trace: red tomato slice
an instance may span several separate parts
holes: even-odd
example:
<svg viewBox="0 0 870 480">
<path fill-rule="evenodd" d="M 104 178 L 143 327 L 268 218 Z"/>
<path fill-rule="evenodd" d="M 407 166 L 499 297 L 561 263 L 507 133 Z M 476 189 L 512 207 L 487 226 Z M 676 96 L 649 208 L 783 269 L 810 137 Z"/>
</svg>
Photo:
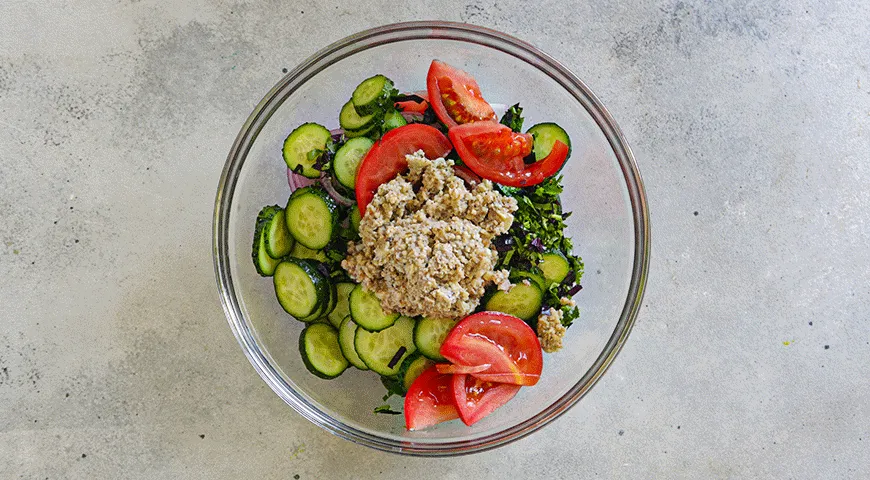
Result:
<svg viewBox="0 0 870 480">
<path fill-rule="evenodd" d="M 507 383 L 517 385 L 534 385 L 540 377 L 543 365 L 541 347 L 536 334 L 530 326 L 517 317 L 498 312 L 485 311 L 469 316 L 456 324 L 443 343 L 440 352 L 449 362 L 462 366 L 475 367 L 490 364 L 488 369 L 471 374 L 484 381 Z"/>
<path fill-rule="evenodd" d="M 357 172 L 356 197 L 360 212 L 364 215 L 366 206 L 371 201 L 380 185 L 391 180 L 408 168 L 405 156 L 422 149 L 428 158 L 434 158 L 443 157 L 451 151 L 452 147 L 447 137 L 434 127 L 422 124 L 409 124 L 389 131 L 371 148 L 361 162 Z"/>
<path fill-rule="evenodd" d="M 453 378 L 453 390 L 456 408 L 460 417 L 465 424 L 470 426 L 491 413 L 514 397 L 522 386 L 499 383 L 494 383 L 481 380 L 470 375 L 455 374 Z"/>
<path fill-rule="evenodd" d="M 491 367 L 491 365 L 487 364 L 472 366 L 449 364 L 437 364 L 436 367 L 439 373 L 446 374 L 471 374 L 483 372 Z"/>
<path fill-rule="evenodd" d="M 428 427 L 443 422 L 460 418 L 454 403 L 453 386 L 453 376 L 438 373 L 436 367 L 432 366 L 423 372 L 411 385 L 406 395 L 404 403 L 404 413 L 407 430 L 416 430 Z"/>
<path fill-rule="evenodd" d="M 428 97 L 434 111 L 441 122 L 450 127 L 466 123 L 487 120 L 495 120 L 496 116 L 492 108 L 483 98 L 479 86 L 472 76 L 441 61 L 433 60 L 430 66 L 427 76 L 427 87 Z"/>
<path fill-rule="evenodd" d="M 568 146 L 557 140 L 548 156 L 529 165 L 522 160 L 531 152 L 533 140 L 531 135 L 512 132 L 509 127 L 495 122 L 476 122 L 450 128 L 448 134 L 459 156 L 470 169 L 482 177 L 507 186 L 522 187 L 537 185 L 560 170 L 567 159 Z"/>
<path fill-rule="evenodd" d="M 397 102 L 394 104 L 397 109 L 402 112 L 407 112 L 424 114 L 428 106 L 428 92 L 414 92 L 413 95 L 417 95 L 423 99 L 420 103 L 410 100 Z"/>
</svg>

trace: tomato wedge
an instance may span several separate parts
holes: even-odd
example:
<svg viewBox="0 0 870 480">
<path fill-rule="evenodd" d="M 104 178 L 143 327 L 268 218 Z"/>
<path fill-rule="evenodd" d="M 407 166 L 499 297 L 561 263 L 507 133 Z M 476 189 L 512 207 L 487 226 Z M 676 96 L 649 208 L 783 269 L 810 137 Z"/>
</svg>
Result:
<svg viewBox="0 0 870 480">
<path fill-rule="evenodd" d="M 491 413 L 514 397 L 522 386 L 516 385 L 487 382 L 469 375 L 457 374 L 453 376 L 453 385 L 454 401 L 460 418 L 466 425 L 470 426 Z"/>
<path fill-rule="evenodd" d="M 406 395 L 404 403 L 404 413 L 407 430 L 416 430 L 435 425 L 439 423 L 459 418 L 459 415 L 454 403 L 455 399 L 453 392 L 453 375 L 439 373 L 434 365 L 422 373 L 411 385 Z"/>
<path fill-rule="evenodd" d="M 401 112 L 406 112 L 424 114 L 428 106 L 428 92 L 414 92 L 413 95 L 416 95 L 422 98 L 421 102 L 410 100 L 395 102 L 394 106 Z"/>
<path fill-rule="evenodd" d="M 432 60 L 427 76 L 427 87 L 428 97 L 435 113 L 441 122 L 450 127 L 465 123 L 496 119 L 495 113 L 491 106 L 483 99 L 479 86 L 473 77 L 467 73 L 438 60 Z"/>
<path fill-rule="evenodd" d="M 532 150 L 533 140 L 531 135 L 512 132 L 510 128 L 499 123 L 486 121 L 460 125 L 450 128 L 448 135 L 462 161 L 473 171 L 482 177 L 503 185 L 521 187 L 537 185 L 560 170 L 567 159 L 569 147 L 559 140 L 555 142 L 551 151 L 546 157 L 529 165 L 525 164 L 523 160 Z"/>
<path fill-rule="evenodd" d="M 502 313 L 485 311 L 467 317 L 456 324 L 443 343 L 440 352 L 448 361 L 459 366 L 476 367 L 490 364 L 487 369 L 471 374 L 480 380 L 530 386 L 536 384 L 542 371 L 543 361 L 540 344 L 536 334 L 528 324 L 516 317 Z"/>
<path fill-rule="evenodd" d="M 364 215 L 366 206 L 371 201 L 380 185 L 391 180 L 408 168 L 405 156 L 422 149 L 428 158 L 434 158 L 443 157 L 451 151 L 452 147 L 447 137 L 434 127 L 422 124 L 409 124 L 389 131 L 371 148 L 361 162 L 357 170 L 356 197 L 360 213 Z"/>
<path fill-rule="evenodd" d="M 471 374 L 483 372 L 491 367 L 491 364 L 486 364 L 471 366 L 452 364 L 437 364 L 436 367 L 439 373 L 446 374 Z"/>
</svg>

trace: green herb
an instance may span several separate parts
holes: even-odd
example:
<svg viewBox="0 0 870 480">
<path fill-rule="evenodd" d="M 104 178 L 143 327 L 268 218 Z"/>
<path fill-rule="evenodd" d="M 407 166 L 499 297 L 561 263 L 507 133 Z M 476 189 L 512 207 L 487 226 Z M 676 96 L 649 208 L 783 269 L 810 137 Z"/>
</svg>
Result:
<svg viewBox="0 0 870 480">
<path fill-rule="evenodd" d="M 387 394 L 383 396 L 383 400 L 386 401 L 393 395 L 400 396 L 404 396 L 405 394 L 401 381 L 395 377 L 383 377 L 382 375 L 381 379 L 382 383 L 387 390 Z"/>
<path fill-rule="evenodd" d="M 525 188 L 499 187 L 503 193 L 517 199 L 518 208 L 514 215 L 514 221 L 508 233 L 513 239 L 512 247 L 500 253 L 499 268 L 528 270 L 540 275 L 538 265 L 542 259 L 542 254 L 548 251 L 560 251 L 567 259 L 572 272 L 561 284 L 553 284 L 544 293 L 543 305 L 561 309 L 564 313 L 562 322 L 567 328 L 579 315 L 579 310 L 575 307 L 560 304 L 560 298 L 567 296 L 570 289 L 580 283 L 584 268 L 582 258 L 572 254 L 573 242 L 563 234 L 566 227 L 565 220 L 571 214 L 562 212 L 560 197 L 563 189 L 561 176 L 554 176 L 535 186 Z"/>
<path fill-rule="evenodd" d="M 509 127 L 515 132 L 521 132 L 524 120 L 522 116 L 522 107 L 517 103 L 509 108 L 501 118 L 500 123 Z"/>
<path fill-rule="evenodd" d="M 402 412 L 392 410 L 390 405 L 386 404 L 385 404 L 375 408 L 373 412 L 377 414 L 379 414 L 400 415 Z"/>
</svg>

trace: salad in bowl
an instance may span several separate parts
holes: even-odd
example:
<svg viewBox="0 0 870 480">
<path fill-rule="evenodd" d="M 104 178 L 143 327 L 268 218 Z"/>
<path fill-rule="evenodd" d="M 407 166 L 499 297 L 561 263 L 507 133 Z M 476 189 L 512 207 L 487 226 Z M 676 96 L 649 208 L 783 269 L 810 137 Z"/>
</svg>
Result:
<svg viewBox="0 0 870 480">
<path fill-rule="evenodd" d="M 271 277 L 277 302 L 288 315 L 287 322 L 299 321 L 298 352 L 310 374 L 336 383 L 349 367 L 379 375 L 388 397 L 405 397 L 400 411 L 374 397 L 369 407 L 374 414 L 402 414 L 407 430 L 421 430 L 456 418 L 470 427 L 512 399 L 522 387 L 532 388 L 545 373 L 543 356 L 563 349 L 563 338 L 580 313 L 573 297 L 580 292 L 584 265 L 565 232 L 568 215 L 559 199 L 564 187 L 560 172 L 572 154 L 570 138 L 557 119 L 524 128 L 523 109 L 535 106 L 489 103 L 485 85 L 478 85 L 473 74 L 433 59 L 425 79 L 425 90 L 415 91 L 380 74 L 362 79 L 338 113 L 335 124 L 308 122 L 293 126 L 274 161 L 285 162 L 288 188 L 280 203 L 263 207 L 253 222 L 252 265 L 262 277 Z"/>
</svg>

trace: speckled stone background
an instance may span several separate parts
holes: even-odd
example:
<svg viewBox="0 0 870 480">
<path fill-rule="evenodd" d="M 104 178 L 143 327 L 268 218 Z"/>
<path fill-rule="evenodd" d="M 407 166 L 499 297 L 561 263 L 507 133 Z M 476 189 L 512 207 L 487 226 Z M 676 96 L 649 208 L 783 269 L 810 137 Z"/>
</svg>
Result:
<svg viewBox="0 0 870 480">
<path fill-rule="evenodd" d="M 0 478 L 641 478 L 870 478 L 870 3 L 823 1 L 622 1 L 582 2 L 479 0 L 436 2 L 341 1 L 181 1 L 1 0 L 0 5 L 0 221 Z M 653 222 L 653 259 L 644 307 L 630 341 L 607 375 L 579 406 L 537 434 L 497 451 L 455 459 L 412 459 L 371 451 L 329 435 L 296 414 L 266 387 L 243 356 L 224 319 L 213 280 L 210 238 L 214 192 L 227 150 L 256 101 L 290 68 L 322 46 L 348 34 L 383 23 L 426 18 L 465 21 L 502 30 L 540 46 L 582 77 L 608 106 L 631 142 L 646 181 Z"/>
</svg>

